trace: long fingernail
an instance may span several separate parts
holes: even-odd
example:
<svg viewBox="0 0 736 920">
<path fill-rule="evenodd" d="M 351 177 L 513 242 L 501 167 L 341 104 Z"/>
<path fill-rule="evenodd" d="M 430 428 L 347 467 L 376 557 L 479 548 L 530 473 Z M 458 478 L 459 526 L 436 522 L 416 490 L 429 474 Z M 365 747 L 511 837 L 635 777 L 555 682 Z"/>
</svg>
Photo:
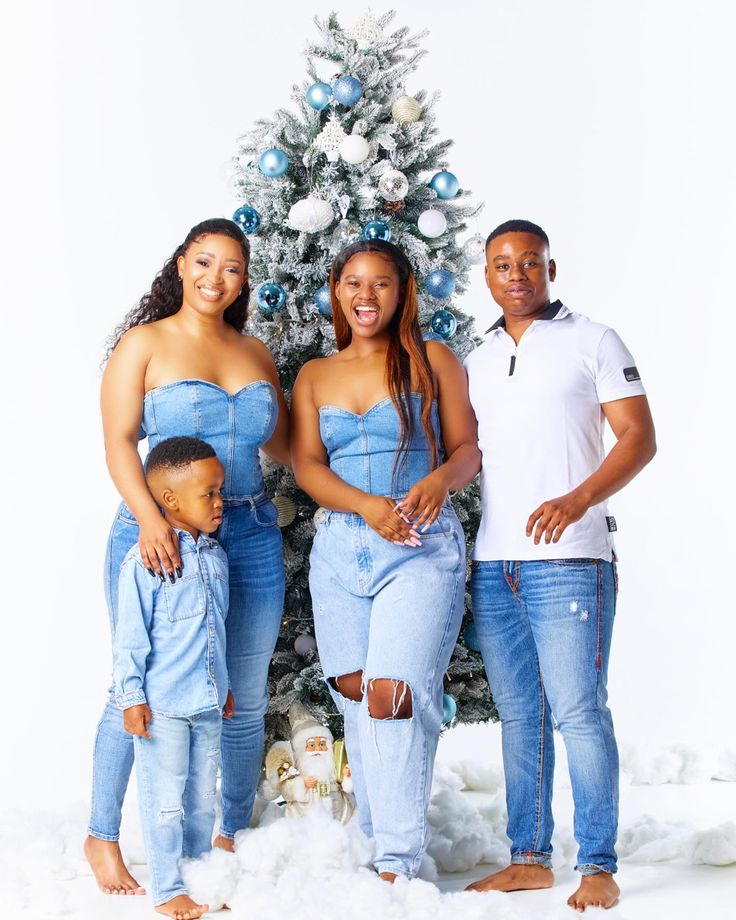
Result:
<svg viewBox="0 0 736 920">
<path fill-rule="evenodd" d="M 427 531 L 430 528 L 431 524 L 432 523 L 428 522 L 421 528 L 421 533 L 423 533 Z"/>
<path fill-rule="evenodd" d="M 418 538 L 420 535 L 418 531 L 414 528 L 411 528 L 410 533 L 413 536 Z"/>
<path fill-rule="evenodd" d="M 152 568 L 147 568 L 148 573 L 153 577 L 155 578 L 156 574 Z"/>
<path fill-rule="evenodd" d="M 165 578 L 163 573 L 159 572 L 158 575 L 161 582 L 163 583 L 165 582 Z"/>
<path fill-rule="evenodd" d="M 168 575 L 169 580 L 171 584 L 175 584 L 175 580 L 176 580 L 175 576 L 173 572 L 169 572 Z"/>
<path fill-rule="evenodd" d="M 183 569 L 181 565 L 176 568 L 176 573 L 177 577 L 181 578 L 183 573 Z"/>
</svg>

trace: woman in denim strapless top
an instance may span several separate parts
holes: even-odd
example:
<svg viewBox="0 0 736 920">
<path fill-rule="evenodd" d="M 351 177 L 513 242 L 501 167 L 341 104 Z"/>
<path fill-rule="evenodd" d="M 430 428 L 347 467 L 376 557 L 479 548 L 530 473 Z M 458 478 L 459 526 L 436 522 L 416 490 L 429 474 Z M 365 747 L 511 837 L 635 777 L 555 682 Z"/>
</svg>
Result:
<svg viewBox="0 0 736 920">
<path fill-rule="evenodd" d="M 176 535 L 161 514 L 147 488 L 137 448 L 139 439 L 147 436 L 149 448 L 172 435 L 195 435 L 211 444 L 225 468 L 222 521 L 216 535 L 228 555 L 230 574 L 230 604 L 227 622 L 227 665 L 235 702 L 235 716 L 224 723 L 222 744 L 223 814 L 218 845 L 231 849 L 234 834 L 249 824 L 262 757 L 268 667 L 276 643 L 283 606 L 284 581 L 282 548 L 275 507 L 265 494 L 258 453 L 261 447 L 277 461 L 288 465 L 288 414 L 271 354 L 260 341 L 242 334 L 248 303 L 248 241 L 235 223 L 217 218 L 195 226 L 155 280 L 151 290 L 118 328 L 103 378 L 102 407 L 106 454 L 110 473 L 123 499 L 109 536 L 104 583 L 113 633 L 116 621 L 118 570 L 127 550 L 137 541 L 153 577 L 177 579 L 181 564 Z M 111 698 L 100 721 L 95 742 L 91 820 L 85 850 L 101 889 L 109 893 L 143 893 L 123 863 L 118 844 L 121 808 L 133 760 L 133 738 L 123 730 L 122 714 Z"/>
<path fill-rule="evenodd" d="M 292 454 L 298 483 L 322 505 L 310 560 L 310 583 L 320 661 L 331 693 L 342 714 L 361 827 L 376 842 L 375 867 L 385 880 L 415 876 L 428 841 L 426 812 L 442 712 L 443 679 L 461 623 L 465 580 L 465 543 L 461 527 L 448 500 L 448 492 L 463 487 L 480 468 L 475 418 L 469 403 L 466 375 L 455 355 L 441 343 L 423 343 L 418 323 L 415 280 L 407 257 L 393 244 L 374 242 L 350 245 L 335 261 L 330 280 L 338 354 L 306 364 L 295 383 L 292 407 Z"/>
</svg>

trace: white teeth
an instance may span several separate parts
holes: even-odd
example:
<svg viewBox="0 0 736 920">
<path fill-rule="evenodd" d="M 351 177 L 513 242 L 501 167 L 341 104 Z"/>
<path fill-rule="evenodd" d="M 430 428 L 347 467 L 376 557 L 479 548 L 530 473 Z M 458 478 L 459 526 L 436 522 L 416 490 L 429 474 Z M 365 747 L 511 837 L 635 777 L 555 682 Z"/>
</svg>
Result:
<svg viewBox="0 0 736 920">
<path fill-rule="evenodd" d="M 219 296 L 221 292 L 216 290 L 203 287 L 201 287 L 200 290 L 203 294 L 210 296 Z"/>
</svg>

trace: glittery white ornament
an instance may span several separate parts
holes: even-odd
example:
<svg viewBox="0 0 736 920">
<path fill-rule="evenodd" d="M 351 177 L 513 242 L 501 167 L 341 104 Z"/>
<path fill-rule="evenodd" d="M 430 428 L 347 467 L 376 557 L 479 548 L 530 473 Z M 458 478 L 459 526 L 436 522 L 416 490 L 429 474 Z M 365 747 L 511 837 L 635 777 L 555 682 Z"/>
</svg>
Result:
<svg viewBox="0 0 736 920">
<path fill-rule="evenodd" d="M 362 135 L 353 134 L 344 138 L 340 145 L 339 150 L 340 155 L 345 162 L 355 165 L 363 162 L 368 156 L 370 149 L 369 143 Z"/>
<path fill-rule="evenodd" d="M 378 192 L 386 201 L 399 201 L 404 199 L 409 189 L 409 183 L 407 177 L 399 170 L 392 167 L 383 173 L 378 182 Z"/>
<path fill-rule="evenodd" d="M 381 38 L 383 33 L 381 28 L 369 9 L 351 26 L 344 31 L 347 37 L 356 41 L 358 46 L 361 50 L 365 50 Z"/>
<path fill-rule="evenodd" d="M 334 162 L 339 158 L 340 146 L 344 139 L 348 136 L 336 115 L 333 114 L 329 119 L 322 130 L 313 141 L 313 146 L 324 153 L 329 161 Z"/>
<path fill-rule="evenodd" d="M 485 238 L 479 234 L 476 234 L 468 239 L 462 246 L 462 251 L 464 259 L 470 264 L 482 264 L 485 260 Z"/>
<path fill-rule="evenodd" d="M 391 113 L 394 120 L 400 124 L 411 124 L 420 120 L 422 111 L 421 106 L 417 100 L 407 95 L 402 95 L 395 100 L 392 106 Z"/>
<path fill-rule="evenodd" d="M 435 238 L 441 236 L 447 228 L 447 221 L 444 214 L 440 211 L 436 209 L 427 209 L 419 215 L 417 223 L 418 228 L 424 237 Z"/>
<path fill-rule="evenodd" d="M 329 203 L 311 194 L 306 198 L 296 202 L 291 208 L 286 222 L 288 226 L 301 232 L 313 233 L 321 231 L 330 225 L 335 217 L 334 211 Z"/>
</svg>

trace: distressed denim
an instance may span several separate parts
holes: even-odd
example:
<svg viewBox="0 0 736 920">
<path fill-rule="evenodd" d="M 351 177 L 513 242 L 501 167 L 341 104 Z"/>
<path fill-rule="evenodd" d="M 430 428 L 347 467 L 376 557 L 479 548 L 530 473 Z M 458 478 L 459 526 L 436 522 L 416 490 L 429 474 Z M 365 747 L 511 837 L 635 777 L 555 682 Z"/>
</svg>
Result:
<svg viewBox="0 0 736 920">
<path fill-rule="evenodd" d="M 130 549 L 120 569 L 118 585 L 118 618 L 113 640 L 113 680 L 116 704 L 122 709 L 146 703 L 155 711 L 171 716 L 188 717 L 209 709 L 221 710 L 225 703 L 228 687 L 226 660 L 225 620 L 228 612 L 228 562 L 225 553 L 215 540 L 201 534 L 196 542 L 188 532 L 177 529 L 183 574 L 173 583 L 151 576 L 142 562 L 137 544 Z"/>
<path fill-rule="evenodd" d="M 426 816 L 435 755 L 442 721 L 443 678 L 460 628 L 464 603 L 465 541 L 457 518 L 449 503 L 423 538 L 421 547 L 397 546 L 378 535 L 358 515 L 322 510 L 311 554 L 310 584 L 319 657 L 331 693 L 343 717 L 361 829 L 376 841 L 375 869 L 413 877 L 417 872 L 429 838 L 429 827 Z M 398 437 L 398 417 L 390 400 L 385 400 L 361 416 L 336 407 L 321 407 L 321 429 L 333 469 L 346 481 L 366 491 L 398 497 L 429 471 L 429 453 L 421 425 L 417 428 L 408 459 L 400 473 L 399 492 L 395 492 L 394 458 Z M 394 713 L 398 711 L 404 686 L 411 695 L 410 718 L 380 719 L 371 717 L 368 698 L 373 680 L 395 680 Z M 334 678 L 362 670 L 364 695 L 359 703 L 342 696 L 333 685 Z M 418 422 L 419 400 L 413 399 L 413 409 Z"/>
<path fill-rule="evenodd" d="M 214 535 L 228 556 L 230 598 L 226 624 L 227 646 L 227 668 L 236 703 L 235 716 L 224 724 L 222 738 L 223 812 L 220 832 L 231 839 L 237 831 L 249 825 L 263 754 L 268 669 L 278 635 L 283 608 L 284 582 L 282 544 L 275 506 L 265 495 L 257 448 L 273 434 L 278 410 L 273 386 L 260 380 L 232 395 L 207 381 L 186 380 L 151 390 L 145 397 L 142 432 L 151 448 L 165 437 L 182 434 L 200 437 L 212 445 L 225 469 L 223 522 Z M 133 763 L 133 738 L 123 730 L 121 713 L 110 695 L 95 737 L 90 835 L 106 840 L 119 840 L 121 808 Z M 122 503 L 112 527 L 108 541 L 105 568 L 105 591 L 112 635 L 117 624 L 117 584 L 121 562 L 138 539 L 138 526 L 130 510 Z"/>
<path fill-rule="evenodd" d="M 216 780 L 220 753 L 220 742 L 222 719 L 219 710 L 209 710 L 187 718 L 168 716 L 155 713 L 149 725 L 150 738 L 134 737 L 141 821 L 153 892 L 154 905 L 158 906 L 187 891 L 180 874 L 179 863 L 180 858 L 197 858 L 210 849 L 215 815 Z"/>
<path fill-rule="evenodd" d="M 471 583 L 474 622 L 491 690 L 500 715 L 512 862 L 550 865 L 553 824 L 551 805 L 554 764 L 553 720 L 560 730 L 566 747 L 574 802 L 574 834 L 579 847 L 576 869 L 583 874 L 617 871 L 616 841 L 618 813 L 618 755 L 610 709 L 607 705 L 607 673 L 615 609 L 616 581 L 615 564 L 600 560 L 564 559 L 541 561 L 473 561 Z"/>
</svg>

